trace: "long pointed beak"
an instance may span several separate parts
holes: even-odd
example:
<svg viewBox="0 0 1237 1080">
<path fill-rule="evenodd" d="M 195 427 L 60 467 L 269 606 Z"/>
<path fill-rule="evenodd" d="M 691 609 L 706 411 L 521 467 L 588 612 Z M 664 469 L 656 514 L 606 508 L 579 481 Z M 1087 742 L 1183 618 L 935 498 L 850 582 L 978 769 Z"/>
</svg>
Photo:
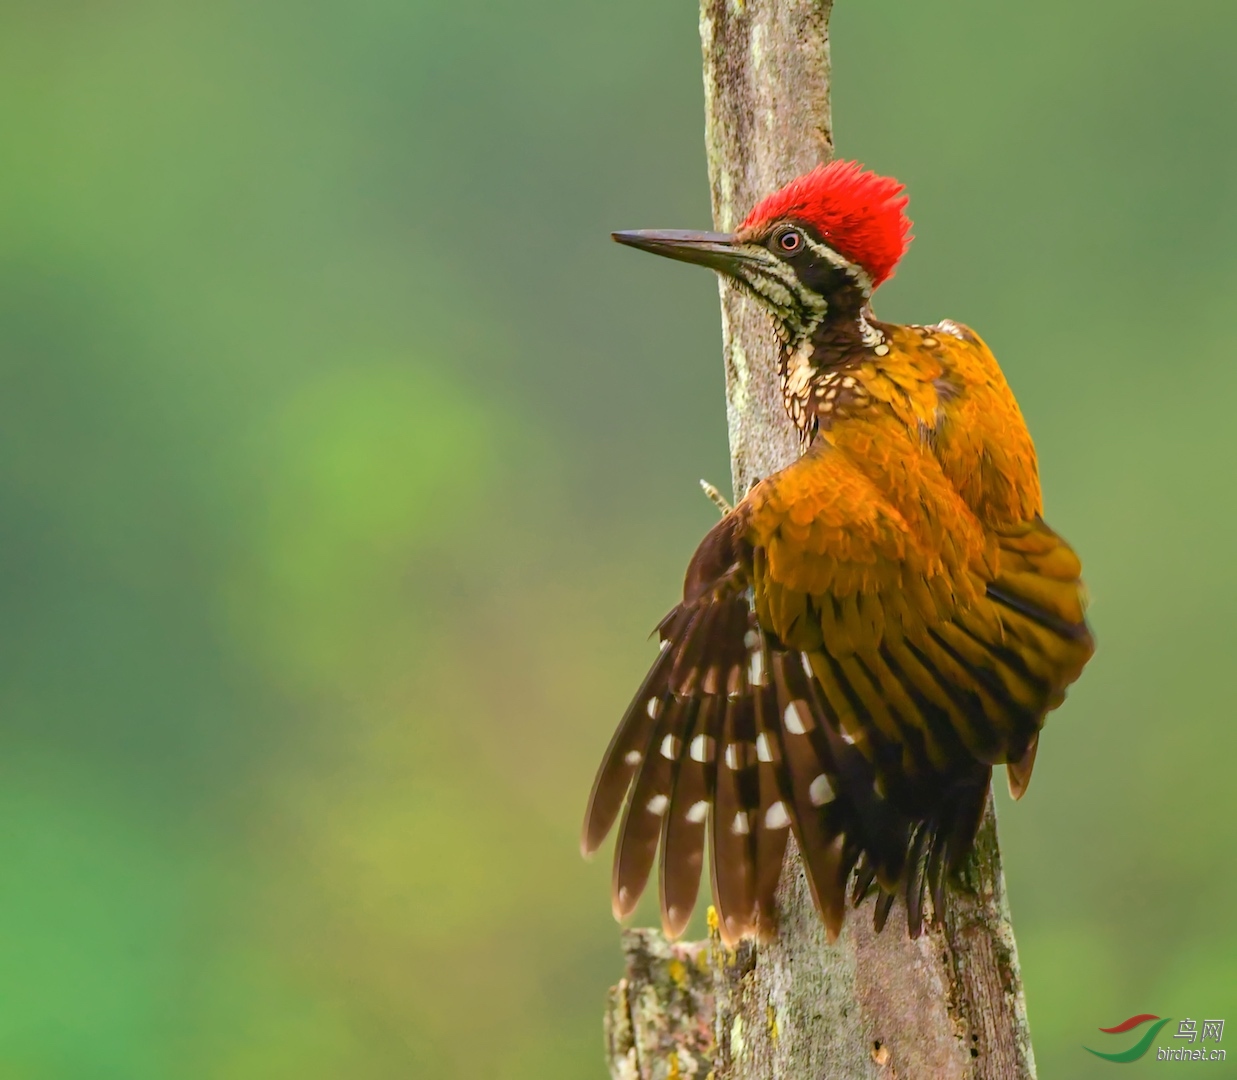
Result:
<svg viewBox="0 0 1237 1080">
<path fill-rule="evenodd" d="M 665 230 L 632 230 L 612 233 L 612 238 L 619 243 L 677 260 L 701 265 L 733 275 L 745 258 L 743 248 L 736 245 L 734 234 Z"/>
</svg>

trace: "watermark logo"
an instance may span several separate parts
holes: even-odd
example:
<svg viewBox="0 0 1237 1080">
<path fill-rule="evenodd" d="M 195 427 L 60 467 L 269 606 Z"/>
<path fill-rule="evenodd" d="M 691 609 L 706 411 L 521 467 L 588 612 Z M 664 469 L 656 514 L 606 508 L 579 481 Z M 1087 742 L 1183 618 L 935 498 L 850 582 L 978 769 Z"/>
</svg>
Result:
<svg viewBox="0 0 1237 1080">
<path fill-rule="evenodd" d="M 1112 1035 L 1123 1034 L 1150 1022 L 1156 1021 L 1133 1046 L 1123 1052 L 1107 1053 L 1084 1047 L 1089 1052 L 1100 1058 L 1117 1063 L 1127 1063 L 1140 1059 L 1147 1053 L 1160 1030 L 1171 1021 L 1171 1018 L 1161 1018 L 1152 1014 L 1138 1014 L 1113 1027 L 1098 1029 L 1103 1033 Z"/>
<path fill-rule="evenodd" d="M 1200 1022 L 1187 1018 L 1180 1021 L 1174 1039 L 1183 1040 L 1181 1044 L 1157 1048 L 1156 1060 L 1175 1060 L 1224 1061 L 1226 1054 L 1225 1049 L 1207 1048 L 1201 1045 L 1209 1040 L 1220 1043 L 1225 1022 L 1221 1020 L 1204 1020 Z M 1160 1031 L 1171 1022 L 1171 1018 L 1162 1018 L 1152 1014 L 1138 1014 L 1113 1027 L 1098 1029 L 1106 1035 L 1122 1035 L 1150 1024 L 1134 1044 L 1125 1050 L 1117 1052 L 1105 1052 L 1083 1046 L 1089 1053 L 1113 1063 L 1129 1063 L 1140 1059 L 1147 1054 Z"/>
</svg>

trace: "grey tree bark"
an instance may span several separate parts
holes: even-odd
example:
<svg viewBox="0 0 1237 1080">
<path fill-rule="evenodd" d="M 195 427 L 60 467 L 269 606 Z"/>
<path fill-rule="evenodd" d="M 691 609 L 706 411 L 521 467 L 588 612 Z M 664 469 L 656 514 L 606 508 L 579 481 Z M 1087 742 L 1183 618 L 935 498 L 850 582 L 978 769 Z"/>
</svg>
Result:
<svg viewBox="0 0 1237 1080">
<path fill-rule="evenodd" d="M 625 932 L 626 975 L 611 992 L 605 1023 L 611 1076 L 625 1080 L 695 1077 L 714 1080 L 852 1080 L 894 1077 L 939 1080 L 1034 1080 L 1035 1070 L 1016 949 L 1006 899 L 992 799 L 972 859 L 950 890 L 945 913 L 934 913 L 922 938 L 909 940 L 900 901 L 881 935 L 871 931 L 871 902 L 850 914 L 840 939 L 830 947 L 811 901 L 800 857 L 792 841 L 779 886 L 779 936 L 775 943 L 726 951 L 715 933 L 704 943 L 670 945 L 654 930 Z M 833 0 L 700 0 L 708 163 L 715 228 L 731 232 L 759 198 L 832 156 L 828 22 Z M 771 327 L 753 302 L 723 282 L 721 300 L 729 433 L 735 494 L 795 459 L 799 444 L 781 404 Z"/>
</svg>

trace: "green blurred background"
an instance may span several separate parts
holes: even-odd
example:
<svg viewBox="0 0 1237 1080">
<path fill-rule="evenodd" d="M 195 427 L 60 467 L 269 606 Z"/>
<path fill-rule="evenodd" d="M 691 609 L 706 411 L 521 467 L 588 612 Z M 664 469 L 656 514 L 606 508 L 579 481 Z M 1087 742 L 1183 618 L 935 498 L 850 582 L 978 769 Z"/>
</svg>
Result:
<svg viewBox="0 0 1237 1080">
<path fill-rule="evenodd" d="M 708 225 L 695 5 L 534 0 L 516 6 L 377 0 L 326 3 L 15 0 L 0 13 L 0 1078 L 600 1078 L 602 995 L 622 968 L 603 860 L 580 861 L 576 833 L 595 762 L 652 652 L 644 636 L 671 602 L 696 539 L 715 517 L 695 480 L 728 478 L 715 285 L 709 276 L 616 249 L 611 228 Z M 884 319 L 959 318 L 981 329 L 1002 360 L 1039 444 L 1051 522 L 1084 553 L 1101 652 L 1048 730 L 1030 796 L 1002 814 L 1007 870 L 1042 1076 L 1072 1078 L 1109 1068 L 1079 1049 L 1133 1012 L 1237 1021 L 1237 837 L 1230 766 L 1237 749 L 1237 514 L 1234 344 L 1237 8 L 1228 0 L 1070 2 L 839 0 L 833 23 L 837 148 L 909 183 L 918 241 L 878 305 Z"/>
</svg>

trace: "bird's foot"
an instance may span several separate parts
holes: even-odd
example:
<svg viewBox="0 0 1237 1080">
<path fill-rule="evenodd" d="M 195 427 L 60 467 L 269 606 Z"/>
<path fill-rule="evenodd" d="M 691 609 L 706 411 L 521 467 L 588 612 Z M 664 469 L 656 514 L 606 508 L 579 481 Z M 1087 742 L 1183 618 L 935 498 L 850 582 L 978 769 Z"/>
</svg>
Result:
<svg viewBox="0 0 1237 1080">
<path fill-rule="evenodd" d="M 733 508 L 717 488 L 706 480 L 701 479 L 699 482 L 702 489 L 707 498 L 715 505 L 723 517 L 732 512 Z"/>
</svg>

